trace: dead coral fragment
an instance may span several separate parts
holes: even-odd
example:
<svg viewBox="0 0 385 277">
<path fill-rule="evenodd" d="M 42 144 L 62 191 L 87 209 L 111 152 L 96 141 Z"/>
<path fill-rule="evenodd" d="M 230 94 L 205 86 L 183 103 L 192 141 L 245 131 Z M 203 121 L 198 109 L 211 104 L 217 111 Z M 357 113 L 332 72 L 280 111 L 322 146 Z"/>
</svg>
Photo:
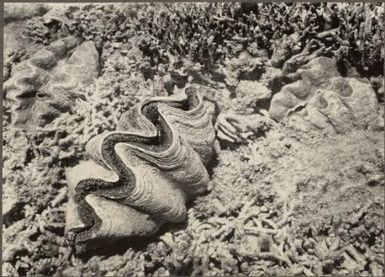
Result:
<svg viewBox="0 0 385 277">
<path fill-rule="evenodd" d="M 258 114 L 244 115 L 240 115 L 229 113 L 223 113 L 218 115 L 217 121 L 215 127 L 217 131 L 217 135 L 220 140 L 233 143 L 246 143 L 250 141 L 250 138 L 258 134 L 270 130 L 274 123 L 270 118 Z"/>
<path fill-rule="evenodd" d="M 139 104 L 121 117 L 117 131 L 106 133 L 96 137 L 89 142 L 86 148 L 91 160 L 80 164 L 68 172 L 67 176 L 71 198 L 67 212 L 67 236 L 75 243 L 78 252 L 102 246 L 104 242 L 109 242 L 122 238 L 153 235 L 164 222 L 180 222 L 186 218 L 186 201 L 206 191 L 209 179 L 205 166 L 212 158 L 215 133 L 212 123 L 215 107 L 213 103 L 206 100 L 197 87 L 186 88 L 187 98 L 153 98 Z"/>
<path fill-rule="evenodd" d="M 73 37 L 68 37 L 56 41 L 47 47 L 36 52 L 29 60 L 22 62 L 12 69 L 12 76 L 5 84 L 5 89 L 7 98 L 14 102 L 13 107 L 14 116 L 13 120 L 14 124 L 29 126 L 43 125 L 64 112 L 70 111 L 73 103 L 71 99 L 75 97 L 73 90 L 78 87 L 90 84 L 94 78 L 98 76 L 100 67 L 99 62 L 99 56 L 93 42 L 89 41 L 78 46 L 78 41 Z"/>
</svg>

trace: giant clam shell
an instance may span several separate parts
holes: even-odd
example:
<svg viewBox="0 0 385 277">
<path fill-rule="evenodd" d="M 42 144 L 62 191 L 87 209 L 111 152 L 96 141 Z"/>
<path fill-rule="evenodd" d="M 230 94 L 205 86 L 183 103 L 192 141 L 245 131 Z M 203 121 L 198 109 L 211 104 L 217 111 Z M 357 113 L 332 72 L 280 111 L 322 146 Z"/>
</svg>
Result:
<svg viewBox="0 0 385 277">
<path fill-rule="evenodd" d="M 375 93 L 369 82 L 365 79 L 346 77 L 341 77 L 338 71 L 334 60 L 325 57 L 321 57 L 313 60 L 299 70 L 301 79 L 293 83 L 288 84 L 283 87 L 280 92 L 273 96 L 269 112 L 272 118 L 284 122 L 289 126 L 301 131 L 318 130 L 322 130 L 328 133 L 344 133 L 354 128 L 363 129 L 368 128 L 371 123 L 375 121 L 378 103 Z"/>
<path fill-rule="evenodd" d="M 13 117 L 13 123 L 17 125 L 28 126 L 44 125 L 57 116 L 64 112 L 69 111 L 73 105 L 75 95 L 73 89 L 90 84 L 99 73 L 100 68 L 99 59 L 99 55 L 93 42 L 89 41 L 85 42 L 78 46 L 78 40 L 73 37 L 67 37 L 58 40 L 35 53 L 31 58 L 16 65 L 12 70 L 12 76 L 4 85 L 7 98 L 12 101 Z"/>
<path fill-rule="evenodd" d="M 207 190 L 209 177 L 205 167 L 212 158 L 215 133 L 212 122 L 215 110 L 215 104 L 206 99 L 199 87 L 186 88 L 187 97 L 179 98 L 158 97 L 143 101 L 121 117 L 118 130 L 99 135 L 88 142 L 86 149 L 91 160 L 82 163 L 67 171 L 67 177 L 71 198 L 68 206 L 66 228 L 67 236 L 76 246 L 78 252 L 99 247 L 118 239 L 153 235 L 164 222 L 182 222 L 186 216 L 186 202 Z"/>
</svg>

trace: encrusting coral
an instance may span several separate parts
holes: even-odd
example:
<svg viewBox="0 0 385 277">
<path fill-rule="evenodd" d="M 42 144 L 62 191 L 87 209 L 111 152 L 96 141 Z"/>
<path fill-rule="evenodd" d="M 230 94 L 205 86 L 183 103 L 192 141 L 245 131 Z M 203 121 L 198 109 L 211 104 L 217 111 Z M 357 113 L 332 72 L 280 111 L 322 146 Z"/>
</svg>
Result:
<svg viewBox="0 0 385 277">
<path fill-rule="evenodd" d="M 88 85 L 93 82 L 94 78 L 98 77 L 100 68 L 99 59 L 99 55 L 92 41 L 85 42 L 78 46 L 79 41 L 74 37 L 67 37 L 56 41 L 35 53 L 30 59 L 22 62 L 13 68 L 11 78 L 7 80 L 4 86 L 6 96 L 9 100 L 14 102 L 13 108 L 14 116 L 13 120 L 14 124 L 28 127 L 41 126 L 49 122 L 56 117 L 63 113 L 71 110 L 74 100 L 77 96 L 74 89 L 83 86 Z"/>
<path fill-rule="evenodd" d="M 74 242 L 78 252 L 102 246 L 104 242 L 129 237 L 150 235 L 156 232 L 164 222 L 180 222 L 186 218 L 186 201 L 206 191 L 209 181 L 209 176 L 205 166 L 212 160 L 215 132 L 212 122 L 216 106 L 208 99 L 204 90 L 200 87 L 193 86 L 185 90 L 187 97 L 181 98 L 153 98 L 142 102 L 126 113 L 120 119 L 117 131 L 102 134 L 89 141 L 86 148 L 91 160 L 84 162 L 69 170 L 67 176 L 71 198 L 67 212 L 67 228 L 69 240 Z"/>
</svg>

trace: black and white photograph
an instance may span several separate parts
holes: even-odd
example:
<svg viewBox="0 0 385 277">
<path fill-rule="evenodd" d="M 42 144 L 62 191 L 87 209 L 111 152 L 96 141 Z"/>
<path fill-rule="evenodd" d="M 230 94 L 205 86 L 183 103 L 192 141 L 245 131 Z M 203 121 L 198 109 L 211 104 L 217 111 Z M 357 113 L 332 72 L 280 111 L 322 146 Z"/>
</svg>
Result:
<svg viewBox="0 0 385 277">
<path fill-rule="evenodd" d="M 2 276 L 370 276 L 384 276 L 384 171 L 384 72 L 385 4 L 380 2 L 113 2 L 6 2 L 2 4 L 3 27 L 2 64 Z"/>
</svg>

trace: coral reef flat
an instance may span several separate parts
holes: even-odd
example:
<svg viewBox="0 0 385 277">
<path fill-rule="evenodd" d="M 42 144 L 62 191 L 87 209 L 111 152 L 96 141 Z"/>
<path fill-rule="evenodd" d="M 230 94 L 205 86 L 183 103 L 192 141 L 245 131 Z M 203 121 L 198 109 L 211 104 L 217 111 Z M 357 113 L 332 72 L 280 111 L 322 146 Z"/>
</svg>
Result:
<svg viewBox="0 0 385 277">
<path fill-rule="evenodd" d="M 4 7 L 3 83 L 3 189 L 2 276 L 359 276 L 384 276 L 384 174 L 385 170 L 384 143 L 384 3 L 323 3 L 122 3 L 56 4 L 6 3 Z"/>
</svg>

